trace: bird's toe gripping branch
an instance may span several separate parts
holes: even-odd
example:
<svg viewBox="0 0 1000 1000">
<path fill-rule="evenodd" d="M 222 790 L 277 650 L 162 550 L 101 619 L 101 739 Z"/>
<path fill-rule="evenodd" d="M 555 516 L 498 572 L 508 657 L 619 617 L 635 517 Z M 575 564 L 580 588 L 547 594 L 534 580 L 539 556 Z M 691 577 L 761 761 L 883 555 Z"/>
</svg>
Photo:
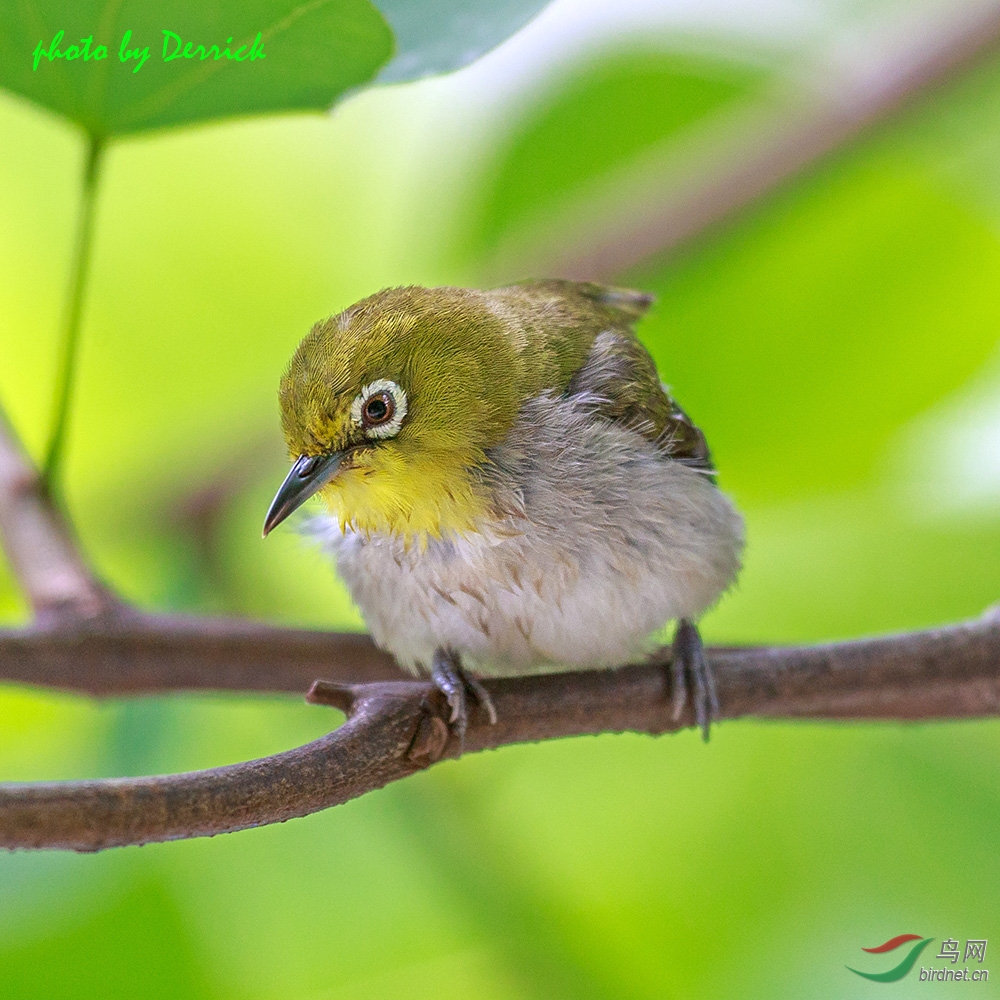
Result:
<svg viewBox="0 0 1000 1000">
<path fill-rule="evenodd" d="M 468 724 L 468 696 L 471 694 L 487 713 L 491 724 L 496 724 L 497 718 L 496 711 L 489 693 L 481 682 L 462 668 L 459 657 L 452 651 L 444 648 L 438 648 L 434 654 L 432 664 L 432 681 L 445 698 L 451 710 L 449 721 L 459 741 L 460 749 L 464 747 L 464 739 Z"/>
<path fill-rule="evenodd" d="M 702 640 L 695 624 L 688 619 L 680 619 L 675 633 L 671 663 L 673 720 L 679 720 L 690 697 L 692 702 L 696 723 L 701 730 L 704 741 L 708 742 L 711 722 L 718 718 L 720 711 L 714 676 L 705 656 Z"/>
</svg>

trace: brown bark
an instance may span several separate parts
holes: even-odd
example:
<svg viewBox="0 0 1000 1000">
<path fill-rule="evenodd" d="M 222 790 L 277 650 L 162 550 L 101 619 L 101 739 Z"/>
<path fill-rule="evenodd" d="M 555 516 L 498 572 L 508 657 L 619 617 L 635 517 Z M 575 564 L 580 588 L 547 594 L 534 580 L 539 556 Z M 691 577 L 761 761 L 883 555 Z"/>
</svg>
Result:
<svg viewBox="0 0 1000 1000">
<path fill-rule="evenodd" d="M 88 850 L 228 832 L 300 816 L 344 802 L 461 752 L 445 722 L 441 696 L 428 682 L 400 681 L 347 685 L 319 681 L 309 697 L 348 711 L 344 726 L 311 744 L 260 760 L 188 774 L 156 777 L 0 786 L 0 846 Z M 993 611 L 978 621 L 937 630 L 817 647 L 712 649 L 708 655 L 715 672 L 723 721 L 748 716 L 776 718 L 914 720 L 995 715 L 1000 709 L 1000 617 Z M 612 731 L 665 732 L 693 725 L 690 711 L 676 723 L 670 716 L 669 651 L 664 649 L 653 662 L 616 669 L 485 681 L 499 718 L 492 726 L 481 709 L 474 706 L 464 744 L 466 752 L 537 740 Z"/>
</svg>

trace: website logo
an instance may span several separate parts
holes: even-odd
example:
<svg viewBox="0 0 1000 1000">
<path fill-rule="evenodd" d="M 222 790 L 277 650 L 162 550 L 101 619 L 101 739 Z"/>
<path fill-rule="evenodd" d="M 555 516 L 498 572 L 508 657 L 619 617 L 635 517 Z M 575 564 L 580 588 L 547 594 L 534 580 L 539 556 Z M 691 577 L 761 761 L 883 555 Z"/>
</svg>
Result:
<svg viewBox="0 0 1000 1000">
<path fill-rule="evenodd" d="M 980 968 L 954 968 L 961 956 L 963 963 L 973 961 L 981 966 L 985 959 L 987 939 L 967 939 L 963 950 L 958 940 L 950 937 L 943 940 L 936 959 L 950 963 L 952 967 L 920 967 L 919 981 L 950 981 L 983 982 L 989 979 L 988 969 Z M 865 971 L 846 966 L 853 973 L 871 981 L 887 983 L 900 980 L 912 971 L 919 957 L 934 939 L 914 934 L 900 934 L 875 947 L 861 948 L 864 952 L 875 955 L 885 955 L 907 946 L 905 951 L 893 956 L 893 962 L 902 957 L 895 965 L 883 971 Z"/>
<path fill-rule="evenodd" d="M 876 947 L 861 949 L 872 954 L 882 954 L 894 951 L 902 946 L 911 942 L 915 942 L 898 964 L 886 971 L 880 972 L 866 972 L 847 966 L 849 970 L 862 977 L 877 982 L 894 982 L 901 979 L 910 972 L 921 953 L 933 939 L 911 934 L 901 934 Z"/>
</svg>

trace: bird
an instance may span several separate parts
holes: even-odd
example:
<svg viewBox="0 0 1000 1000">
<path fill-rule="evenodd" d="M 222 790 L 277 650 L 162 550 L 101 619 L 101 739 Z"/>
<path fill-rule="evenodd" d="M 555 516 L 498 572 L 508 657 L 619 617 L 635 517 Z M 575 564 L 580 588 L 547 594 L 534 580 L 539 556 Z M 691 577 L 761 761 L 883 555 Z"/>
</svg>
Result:
<svg viewBox="0 0 1000 1000">
<path fill-rule="evenodd" d="M 690 699 L 704 739 L 720 708 L 696 622 L 734 582 L 740 569 L 745 532 L 741 514 L 716 483 L 716 470 L 704 435 L 675 401 L 634 328 L 653 303 L 653 295 L 594 283 L 552 279 L 529 281 L 493 289 L 405 286 L 384 289 L 314 326 L 298 346 L 279 384 L 281 424 L 293 465 L 266 514 L 264 536 L 317 492 L 328 508 L 308 528 L 329 551 L 376 644 L 412 673 L 430 675 L 450 707 L 450 724 L 463 741 L 472 698 L 496 721 L 495 709 L 480 678 L 615 667 L 649 655 L 657 632 L 673 621 L 672 708 L 677 720 Z"/>
</svg>

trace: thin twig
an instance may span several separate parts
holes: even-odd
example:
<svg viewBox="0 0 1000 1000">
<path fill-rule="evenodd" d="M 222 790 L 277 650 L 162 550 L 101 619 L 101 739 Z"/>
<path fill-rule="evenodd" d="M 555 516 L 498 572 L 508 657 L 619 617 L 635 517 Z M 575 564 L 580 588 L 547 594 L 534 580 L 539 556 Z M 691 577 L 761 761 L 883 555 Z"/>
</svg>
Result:
<svg viewBox="0 0 1000 1000">
<path fill-rule="evenodd" d="M 0 408 L 0 540 L 12 568 L 32 606 L 37 625 L 45 629 L 69 621 L 83 621 L 106 617 L 122 611 L 122 606 L 86 564 L 70 526 L 44 487 L 37 471 L 24 452 L 2 408 Z"/>
<path fill-rule="evenodd" d="M 345 709 L 349 719 L 340 729 L 308 745 L 264 759 L 205 771 L 164 777 L 0 786 L 0 847 L 63 848 L 91 851 L 109 847 L 216 834 L 286 820 L 339 804 L 459 753 L 443 719 L 444 705 L 430 684 L 410 681 L 349 686 L 319 682 L 310 699 Z M 994 613 L 971 623 L 927 632 L 815 647 L 711 650 L 724 720 L 742 717 L 857 719 L 917 719 L 969 717 L 1000 714 L 1000 618 Z M 464 741 L 468 752 L 515 743 L 610 731 L 659 733 L 693 725 L 691 714 L 673 722 L 665 649 L 657 662 L 605 671 L 543 675 L 485 682 L 499 715 L 497 725 L 490 725 L 476 705 Z"/>
<path fill-rule="evenodd" d="M 962 9 L 943 8 L 930 20 L 922 10 L 920 26 L 907 25 L 897 14 L 889 29 L 868 40 L 864 59 L 848 67 L 821 59 L 817 79 L 755 109 L 740 107 L 733 121 L 709 124 L 704 135 L 692 137 L 679 155 L 675 151 L 639 170 L 639 176 L 621 184 L 624 197 L 612 198 L 602 214 L 593 197 L 544 223 L 540 230 L 513 235 L 510 242 L 497 248 L 493 262 L 486 266 L 487 276 L 499 281 L 526 274 L 543 274 L 574 279 L 613 280 L 649 258 L 675 251 L 754 204 L 823 159 L 907 108 L 970 64 L 995 52 L 1000 41 L 1000 3 L 968 4 Z"/>
</svg>

